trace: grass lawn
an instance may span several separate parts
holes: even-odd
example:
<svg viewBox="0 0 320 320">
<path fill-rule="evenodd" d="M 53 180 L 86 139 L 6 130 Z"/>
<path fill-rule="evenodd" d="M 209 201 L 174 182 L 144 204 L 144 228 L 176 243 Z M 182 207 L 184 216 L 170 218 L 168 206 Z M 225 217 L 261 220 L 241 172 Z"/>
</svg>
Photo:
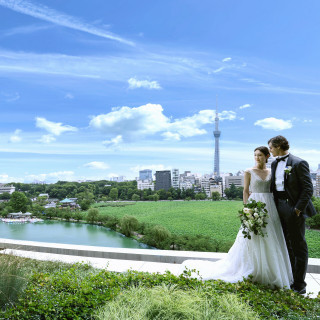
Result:
<svg viewBox="0 0 320 320">
<path fill-rule="evenodd" d="M 171 232 L 177 234 L 197 235 L 198 234 L 206 235 L 218 240 L 228 241 L 233 242 L 239 229 L 240 223 L 238 216 L 238 210 L 242 208 L 242 201 L 161 201 L 157 202 L 138 202 L 134 205 L 130 205 L 121 207 L 100 207 L 99 210 L 101 214 L 113 215 L 119 218 L 128 215 L 136 217 L 139 222 L 143 222 L 161 225 L 165 227 Z M 309 256 L 315 258 L 320 258 L 320 232 L 315 230 L 306 230 L 306 236 L 309 247 Z"/>
</svg>

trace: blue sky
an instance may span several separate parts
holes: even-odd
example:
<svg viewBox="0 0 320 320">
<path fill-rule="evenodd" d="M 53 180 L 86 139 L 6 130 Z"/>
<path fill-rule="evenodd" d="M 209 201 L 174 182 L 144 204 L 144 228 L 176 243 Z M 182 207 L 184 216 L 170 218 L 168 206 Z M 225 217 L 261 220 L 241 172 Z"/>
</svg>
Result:
<svg viewBox="0 0 320 320">
<path fill-rule="evenodd" d="M 115 175 L 123 175 L 130 179 L 138 176 L 139 169 L 150 168 L 154 170 L 177 168 L 203 174 L 213 172 L 214 141 L 213 137 L 215 110 L 217 95 L 221 132 L 221 172 L 237 172 L 253 165 L 253 150 L 256 146 L 265 145 L 270 137 L 281 134 L 287 137 L 291 145 L 291 152 L 307 160 L 314 171 L 320 162 L 319 122 L 320 86 L 319 74 L 320 24 L 318 17 L 320 1 L 260 1 L 170 0 L 154 1 L 142 0 L 92 1 L 60 0 L 0 0 L 0 182 L 44 180 L 51 183 L 58 180 L 105 179 Z"/>
</svg>

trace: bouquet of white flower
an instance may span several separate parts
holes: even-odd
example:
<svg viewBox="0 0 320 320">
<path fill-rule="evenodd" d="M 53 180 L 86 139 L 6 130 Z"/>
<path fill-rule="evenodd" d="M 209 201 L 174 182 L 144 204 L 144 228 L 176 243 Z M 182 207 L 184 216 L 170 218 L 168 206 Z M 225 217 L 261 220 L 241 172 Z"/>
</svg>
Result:
<svg viewBox="0 0 320 320">
<path fill-rule="evenodd" d="M 267 223 L 268 212 L 265 208 L 266 204 L 262 202 L 257 202 L 254 200 L 249 200 L 251 201 L 245 204 L 243 209 L 239 211 L 239 215 L 243 231 L 242 232 L 245 238 L 251 239 L 251 235 L 252 231 L 255 235 L 259 235 L 263 237 L 267 234 L 262 230 L 266 227 Z"/>
</svg>

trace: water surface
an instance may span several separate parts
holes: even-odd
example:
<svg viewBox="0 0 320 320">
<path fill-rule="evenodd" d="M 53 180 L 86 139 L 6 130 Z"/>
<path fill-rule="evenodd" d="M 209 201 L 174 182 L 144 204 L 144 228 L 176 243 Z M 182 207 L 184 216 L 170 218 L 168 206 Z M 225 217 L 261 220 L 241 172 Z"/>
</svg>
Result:
<svg viewBox="0 0 320 320">
<path fill-rule="evenodd" d="M 46 220 L 42 222 L 37 223 L 9 224 L 0 221 L 0 238 L 4 238 L 17 240 L 38 241 L 42 242 L 59 243 L 96 246 L 123 248 L 150 248 L 150 247 L 135 240 L 124 236 L 121 234 L 107 228 L 101 226 L 79 223 L 56 221 L 50 221 Z"/>
</svg>

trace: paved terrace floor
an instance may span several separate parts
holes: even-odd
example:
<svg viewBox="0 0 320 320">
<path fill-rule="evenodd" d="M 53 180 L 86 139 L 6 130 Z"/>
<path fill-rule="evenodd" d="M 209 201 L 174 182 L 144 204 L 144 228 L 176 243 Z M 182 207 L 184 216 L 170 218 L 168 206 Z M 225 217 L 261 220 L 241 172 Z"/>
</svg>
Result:
<svg viewBox="0 0 320 320">
<path fill-rule="evenodd" d="M 81 262 L 88 263 L 95 268 L 106 269 L 110 271 L 121 272 L 125 272 L 128 270 L 133 270 L 152 273 L 165 273 L 167 270 L 174 274 L 178 274 L 180 269 L 180 264 L 187 259 L 196 259 L 216 261 L 224 257 L 225 253 L 192 252 L 188 251 L 176 251 L 160 250 L 138 249 L 114 248 L 61 244 L 4 239 L 0 239 L 0 243 L 1 253 L 15 255 L 39 260 L 60 261 L 68 263 L 74 263 Z M 307 287 L 307 294 L 315 298 L 320 290 L 320 259 L 309 259 L 308 272 L 306 277 Z"/>
</svg>

